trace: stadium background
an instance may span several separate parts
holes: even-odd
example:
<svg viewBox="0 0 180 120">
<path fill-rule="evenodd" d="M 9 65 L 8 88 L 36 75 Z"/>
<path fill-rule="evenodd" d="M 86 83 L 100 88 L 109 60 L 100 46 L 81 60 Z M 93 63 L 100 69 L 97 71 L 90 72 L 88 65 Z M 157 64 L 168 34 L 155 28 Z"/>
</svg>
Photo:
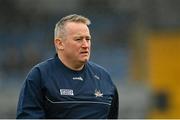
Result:
<svg viewBox="0 0 180 120">
<path fill-rule="evenodd" d="M 17 101 L 20 88 L 25 77 L 31 67 L 35 64 L 50 57 L 54 54 L 53 35 L 54 25 L 62 16 L 73 13 L 85 15 L 91 19 L 92 23 L 90 27 L 92 34 L 92 51 L 91 60 L 105 67 L 111 73 L 113 81 L 117 84 L 120 97 L 120 118 L 180 118 L 180 99 L 179 95 L 180 89 L 180 16 L 180 1 L 178 0 L 0 0 L 0 118 L 15 118 Z"/>
</svg>

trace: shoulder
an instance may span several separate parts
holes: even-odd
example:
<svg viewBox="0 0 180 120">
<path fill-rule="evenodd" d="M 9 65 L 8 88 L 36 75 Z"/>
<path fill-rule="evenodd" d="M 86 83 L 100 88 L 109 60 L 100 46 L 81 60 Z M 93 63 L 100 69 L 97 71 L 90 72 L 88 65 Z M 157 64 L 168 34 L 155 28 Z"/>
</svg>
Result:
<svg viewBox="0 0 180 120">
<path fill-rule="evenodd" d="M 105 81 L 107 80 L 108 82 L 112 81 L 111 78 L 110 74 L 107 70 L 107 69 L 102 66 L 95 63 L 91 61 L 88 61 L 87 66 L 90 71 L 97 75 Z"/>
<path fill-rule="evenodd" d="M 101 71 L 106 73 L 109 74 L 107 70 L 102 66 L 95 63 L 91 61 L 88 61 L 87 66 L 95 70 Z"/>
<path fill-rule="evenodd" d="M 31 70 L 31 71 L 35 70 L 39 70 L 40 73 L 48 73 L 52 71 L 53 73 L 54 68 L 55 70 L 57 66 L 56 57 L 49 57 L 51 58 L 47 58 L 46 60 L 40 62 L 34 66 L 33 67 Z"/>
<path fill-rule="evenodd" d="M 34 75 L 32 76 L 40 74 L 45 71 L 50 70 L 55 62 L 54 59 L 55 58 L 49 58 L 33 66 L 30 70 L 28 74 L 28 76 Z"/>
<path fill-rule="evenodd" d="M 101 83 L 106 85 L 106 88 L 110 88 L 109 89 L 113 88 L 113 90 L 116 90 L 116 87 L 114 83 L 111 78 L 110 74 L 107 70 L 107 69 L 102 66 L 95 63 L 91 61 L 90 60 L 87 64 L 89 70 L 93 71 L 94 74 L 98 76 L 95 77 L 99 77 L 97 78 L 102 80 L 100 81 L 104 83 Z"/>
<path fill-rule="evenodd" d="M 41 62 L 34 66 L 34 68 L 45 68 L 49 67 L 55 63 L 55 62 L 54 58 L 49 58 Z"/>
<path fill-rule="evenodd" d="M 31 68 L 26 76 L 25 81 L 26 84 L 30 84 L 30 83 L 34 85 L 40 85 L 42 82 L 43 78 L 47 78 L 49 73 L 53 70 L 52 69 L 51 67 L 54 62 L 53 58 L 48 58 L 50 59 L 47 59 L 35 65 Z"/>
</svg>

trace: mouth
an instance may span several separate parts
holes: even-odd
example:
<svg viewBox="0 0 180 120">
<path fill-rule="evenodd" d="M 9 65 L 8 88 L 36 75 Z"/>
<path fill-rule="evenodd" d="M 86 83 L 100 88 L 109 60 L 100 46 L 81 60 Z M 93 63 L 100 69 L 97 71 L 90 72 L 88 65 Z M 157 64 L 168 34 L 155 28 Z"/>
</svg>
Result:
<svg viewBox="0 0 180 120">
<path fill-rule="evenodd" d="M 80 54 L 87 55 L 90 53 L 87 51 L 83 51 L 81 52 L 80 53 Z"/>
</svg>

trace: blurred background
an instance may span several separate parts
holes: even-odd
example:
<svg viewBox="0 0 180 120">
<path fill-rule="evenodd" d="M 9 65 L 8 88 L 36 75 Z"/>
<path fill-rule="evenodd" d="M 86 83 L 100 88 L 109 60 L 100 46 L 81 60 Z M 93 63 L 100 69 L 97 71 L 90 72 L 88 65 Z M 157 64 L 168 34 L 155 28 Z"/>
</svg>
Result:
<svg viewBox="0 0 180 120">
<path fill-rule="evenodd" d="M 180 13 L 180 0 L 0 0 L 0 118 L 15 118 L 17 104 L 19 93 L 22 83 L 30 69 L 37 63 L 53 56 L 55 52 L 53 43 L 54 27 L 57 21 L 62 17 L 69 14 L 80 14 L 89 18 L 92 23 L 90 26 L 92 37 L 92 51 L 91 60 L 105 67 L 110 73 L 114 82 L 117 86 L 119 92 L 120 104 L 119 118 L 173 118 L 180 118 L 180 75 Z"/>
</svg>

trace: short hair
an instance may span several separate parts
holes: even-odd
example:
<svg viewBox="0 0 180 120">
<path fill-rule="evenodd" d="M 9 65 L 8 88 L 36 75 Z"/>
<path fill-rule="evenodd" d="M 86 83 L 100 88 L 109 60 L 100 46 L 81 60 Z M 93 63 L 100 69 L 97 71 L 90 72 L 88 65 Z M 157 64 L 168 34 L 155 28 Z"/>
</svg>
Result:
<svg viewBox="0 0 180 120">
<path fill-rule="evenodd" d="M 60 19 L 55 26 L 54 34 L 54 38 L 60 37 L 60 35 L 63 39 L 65 32 L 64 27 L 67 22 L 68 22 L 83 23 L 87 25 L 90 25 L 91 23 L 91 21 L 87 18 L 81 15 L 73 14 L 66 16 Z"/>
</svg>

